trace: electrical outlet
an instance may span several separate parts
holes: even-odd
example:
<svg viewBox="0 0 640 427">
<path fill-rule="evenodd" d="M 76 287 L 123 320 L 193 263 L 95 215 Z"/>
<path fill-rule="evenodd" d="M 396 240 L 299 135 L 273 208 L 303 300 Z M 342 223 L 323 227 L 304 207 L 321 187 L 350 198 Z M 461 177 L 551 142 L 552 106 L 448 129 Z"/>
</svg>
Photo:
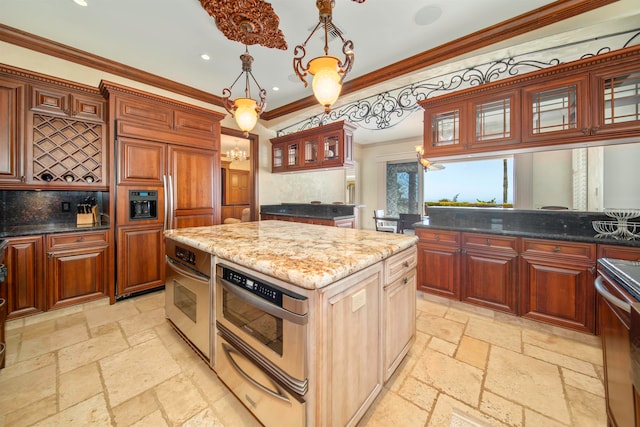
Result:
<svg viewBox="0 0 640 427">
<path fill-rule="evenodd" d="M 61 202 L 61 211 L 64 212 L 69 212 L 70 210 L 70 202 Z"/>
</svg>

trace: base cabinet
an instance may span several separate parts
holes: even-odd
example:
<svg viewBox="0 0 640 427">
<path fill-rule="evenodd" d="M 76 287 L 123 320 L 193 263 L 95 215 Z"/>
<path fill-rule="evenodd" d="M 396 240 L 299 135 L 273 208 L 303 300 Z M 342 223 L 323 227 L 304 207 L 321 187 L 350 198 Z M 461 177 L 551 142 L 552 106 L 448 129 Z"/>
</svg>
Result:
<svg viewBox="0 0 640 427">
<path fill-rule="evenodd" d="M 275 220 L 306 223 L 309 224 L 322 225 L 346 228 L 355 228 L 355 217 L 353 218 L 338 219 L 338 220 L 333 219 L 311 218 L 307 217 L 285 216 L 269 214 L 261 214 L 261 220 Z"/>
<path fill-rule="evenodd" d="M 117 261 L 118 265 L 117 276 L 117 296 L 125 296 L 131 293 L 143 291 L 164 285 L 164 254 L 163 225 L 152 224 L 148 225 L 119 227 L 117 234 L 118 250 Z"/>
<path fill-rule="evenodd" d="M 46 311 L 46 297 L 43 262 L 44 256 L 44 240 L 43 236 L 22 237 L 10 238 L 6 251 L 7 283 L 7 318 L 11 319 Z"/>
<path fill-rule="evenodd" d="M 459 279 L 460 239 L 460 233 L 435 230 L 416 229 L 416 234 L 419 238 L 418 248 L 417 285 L 418 290 L 454 299 L 460 299 Z"/>
<path fill-rule="evenodd" d="M 109 282 L 108 263 L 110 247 L 107 232 L 98 233 L 82 233 L 47 235 L 47 268 L 46 272 L 48 295 L 48 309 L 55 309 L 96 299 L 102 298 L 108 295 L 107 284 Z"/>
<path fill-rule="evenodd" d="M 488 235 L 462 233 L 462 273 L 461 300 L 480 305 L 496 310 L 514 314 L 518 314 L 517 293 L 518 286 L 517 281 L 518 265 L 517 238 Z"/>
<path fill-rule="evenodd" d="M 594 244 L 573 243 L 534 239 L 523 239 L 521 278 L 521 313 L 525 317 L 588 333 L 595 333 L 595 291 L 593 285 L 595 277 L 595 259 L 596 249 Z"/>
</svg>

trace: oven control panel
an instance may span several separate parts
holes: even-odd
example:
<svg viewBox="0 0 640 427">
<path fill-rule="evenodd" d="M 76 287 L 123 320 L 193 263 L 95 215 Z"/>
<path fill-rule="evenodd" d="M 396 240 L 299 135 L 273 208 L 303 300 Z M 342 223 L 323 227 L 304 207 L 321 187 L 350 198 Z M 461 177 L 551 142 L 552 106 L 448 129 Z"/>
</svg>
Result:
<svg viewBox="0 0 640 427">
<path fill-rule="evenodd" d="M 195 252 L 179 246 L 175 246 L 175 258 L 185 263 L 195 266 L 196 264 L 196 256 Z"/>
<path fill-rule="evenodd" d="M 223 269 L 223 279 L 248 291 L 282 308 L 282 301 L 285 291 L 272 285 L 266 284 L 244 274 L 225 267 Z"/>
</svg>

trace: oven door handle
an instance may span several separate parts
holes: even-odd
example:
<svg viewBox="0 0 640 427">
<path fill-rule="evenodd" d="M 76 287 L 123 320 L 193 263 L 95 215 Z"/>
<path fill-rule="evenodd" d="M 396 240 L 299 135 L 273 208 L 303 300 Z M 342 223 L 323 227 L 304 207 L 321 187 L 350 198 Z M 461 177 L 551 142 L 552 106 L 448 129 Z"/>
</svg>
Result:
<svg viewBox="0 0 640 427">
<path fill-rule="evenodd" d="M 631 305 L 622 300 L 621 300 L 609 292 L 604 286 L 602 276 L 598 276 L 595 280 L 595 287 L 598 293 L 611 304 L 619 308 L 629 314 L 631 310 Z"/>
<path fill-rule="evenodd" d="M 167 264 L 174 272 L 178 274 L 188 278 L 199 282 L 203 284 L 209 284 L 209 279 L 207 276 L 201 275 L 184 268 L 180 266 L 181 265 L 167 256 L 165 256 Z"/>
<path fill-rule="evenodd" d="M 217 279 L 221 284 L 224 289 L 252 305 L 274 316 L 291 322 L 300 325 L 305 325 L 308 321 L 307 315 L 300 315 L 293 313 L 278 306 L 270 303 L 255 295 L 225 280 L 218 276 Z"/>
<path fill-rule="evenodd" d="M 290 402 L 290 400 L 282 391 L 282 390 L 275 382 L 271 381 L 274 387 L 278 391 L 274 391 L 258 382 L 246 373 L 242 369 L 236 362 L 233 358 L 231 354 L 233 352 L 239 354 L 239 352 L 230 346 L 225 343 L 222 343 L 222 347 L 224 351 L 226 357 L 229 362 L 236 371 L 239 374 L 246 380 L 260 390 L 275 398 L 282 400 L 286 402 Z"/>
</svg>

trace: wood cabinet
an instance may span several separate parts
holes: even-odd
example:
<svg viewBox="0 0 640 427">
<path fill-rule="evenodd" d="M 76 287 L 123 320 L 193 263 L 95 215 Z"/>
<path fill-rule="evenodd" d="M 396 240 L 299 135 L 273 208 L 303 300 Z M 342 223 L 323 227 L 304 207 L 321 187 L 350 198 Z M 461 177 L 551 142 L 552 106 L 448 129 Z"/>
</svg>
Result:
<svg viewBox="0 0 640 427">
<path fill-rule="evenodd" d="M 0 185 L 21 183 L 25 181 L 24 170 L 25 166 L 24 149 L 24 111 L 26 84 L 22 82 L 0 78 Z"/>
<path fill-rule="evenodd" d="M 595 294 L 593 284 L 595 278 L 596 244 L 579 243 L 523 238 L 522 242 L 521 265 L 521 312 L 522 316 L 584 332 L 595 333 Z"/>
<path fill-rule="evenodd" d="M 345 121 L 341 121 L 271 139 L 272 147 L 272 173 L 287 172 L 349 166 L 353 164 L 353 132 L 357 127 Z"/>
<path fill-rule="evenodd" d="M 295 222 L 338 227 L 345 228 L 355 228 L 355 217 L 351 218 L 330 219 L 318 218 L 303 217 L 287 215 L 261 214 L 261 220 L 275 220 Z"/>
<path fill-rule="evenodd" d="M 89 232 L 47 235 L 47 265 L 46 269 L 48 309 L 54 309 L 105 297 L 107 293 L 107 285 L 109 281 L 108 265 L 110 246 L 108 232 Z"/>
<path fill-rule="evenodd" d="M 120 297 L 133 293 L 155 288 L 164 285 L 165 269 L 163 228 L 162 224 L 147 224 L 149 225 L 125 226 L 119 227 L 117 233 L 118 249 L 116 260 L 118 266 L 117 273 L 117 287 L 116 294 Z"/>
<path fill-rule="evenodd" d="M 44 257 L 44 236 L 30 236 L 9 238 L 5 258 L 7 270 L 7 311 L 9 319 L 46 311 L 46 296 L 43 261 Z"/>
<path fill-rule="evenodd" d="M 355 425 L 371 404 L 382 388 L 383 381 L 382 364 L 382 302 L 383 274 L 382 261 L 372 266 L 358 272 L 341 281 L 320 290 L 322 327 L 318 334 L 323 340 L 322 350 L 324 355 L 317 360 L 320 364 L 321 393 L 317 401 L 322 415 L 318 424 L 337 426 Z"/>
<path fill-rule="evenodd" d="M 604 377 L 607 416 L 610 426 L 623 427 L 636 427 L 636 413 L 640 409 L 635 406 L 634 389 L 631 379 L 630 338 L 630 314 L 610 302 L 598 293 L 598 325 L 602 341 L 604 360 Z M 629 304 L 635 302 L 628 293 L 603 272 L 599 270 L 598 273 L 603 279 L 602 283 L 604 290 L 614 298 Z"/>
<path fill-rule="evenodd" d="M 597 258 L 610 258 L 627 260 L 634 261 L 640 261 L 640 247 L 633 247 L 612 245 L 598 244 L 597 247 Z"/>
<path fill-rule="evenodd" d="M 418 228 L 415 233 L 419 238 L 418 247 L 417 286 L 418 290 L 454 299 L 460 299 L 459 269 L 460 255 L 460 233 L 456 232 Z"/>
<path fill-rule="evenodd" d="M 416 334 L 416 279 L 417 249 L 413 247 L 384 260 L 384 267 L 383 311 L 384 315 L 383 334 L 383 358 L 384 382 L 388 381 L 410 349 Z"/>
<path fill-rule="evenodd" d="M 518 314 L 518 239 L 514 237 L 466 233 L 462 233 L 461 288 L 461 300 L 512 314 Z"/>
<path fill-rule="evenodd" d="M 55 87 L 38 85 L 30 85 L 30 110 L 50 114 L 74 118 L 104 122 L 105 102 L 101 97 L 93 97 Z"/>
<path fill-rule="evenodd" d="M 557 145 L 595 141 L 607 143 L 616 139 L 640 135 L 640 48 L 636 46 L 616 51 L 477 86 L 419 102 L 424 109 L 424 155 L 432 159 L 440 156 L 538 147 L 542 145 Z"/>
</svg>

